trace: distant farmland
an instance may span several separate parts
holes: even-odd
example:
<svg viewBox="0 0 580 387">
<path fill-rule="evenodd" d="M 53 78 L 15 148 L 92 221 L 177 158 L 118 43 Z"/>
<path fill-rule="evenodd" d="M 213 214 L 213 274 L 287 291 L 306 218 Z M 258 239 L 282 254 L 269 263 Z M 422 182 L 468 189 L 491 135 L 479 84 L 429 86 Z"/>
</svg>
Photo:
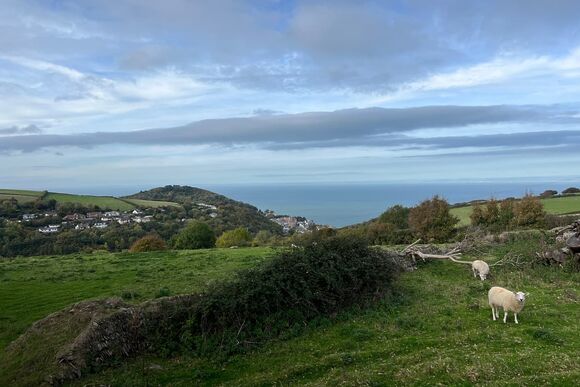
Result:
<svg viewBox="0 0 580 387">
<path fill-rule="evenodd" d="M 557 215 L 580 213 L 580 195 L 571 195 L 569 196 L 541 199 L 541 201 L 547 213 Z M 473 210 L 473 206 L 455 207 L 451 209 L 451 213 L 459 218 L 460 220 L 459 226 L 470 225 L 470 216 Z"/>
<path fill-rule="evenodd" d="M 86 206 L 97 206 L 103 209 L 107 209 L 123 211 L 128 211 L 138 207 L 152 208 L 172 206 L 180 206 L 178 203 L 163 201 L 132 199 L 126 199 L 109 196 L 80 195 L 61 193 L 57 193 L 42 191 L 0 189 L 0 200 L 4 200 L 14 198 L 20 203 L 27 203 L 41 199 L 46 201 L 54 199 L 59 203 L 77 203 Z"/>
</svg>

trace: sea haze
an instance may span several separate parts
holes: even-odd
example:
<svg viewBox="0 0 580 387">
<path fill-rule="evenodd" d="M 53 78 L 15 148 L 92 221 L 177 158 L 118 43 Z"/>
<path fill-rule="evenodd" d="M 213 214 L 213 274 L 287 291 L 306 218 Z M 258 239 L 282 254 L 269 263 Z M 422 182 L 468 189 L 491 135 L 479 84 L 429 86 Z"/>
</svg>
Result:
<svg viewBox="0 0 580 387">
<path fill-rule="evenodd" d="M 568 187 L 578 185 L 573 183 L 522 182 L 518 183 L 498 182 L 494 183 L 398 184 L 300 185 L 238 186 L 210 186 L 206 188 L 232 198 L 252 204 L 263 210 L 270 209 L 280 214 L 299 215 L 307 217 L 318 223 L 339 227 L 361 222 L 374 218 L 391 206 L 398 204 L 412 206 L 435 195 L 440 195 L 452 203 L 464 202 L 479 199 L 519 197 L 527 193 L 538 194 L 547 189 L 554 189 L 560 191 Z"/>
</svg>

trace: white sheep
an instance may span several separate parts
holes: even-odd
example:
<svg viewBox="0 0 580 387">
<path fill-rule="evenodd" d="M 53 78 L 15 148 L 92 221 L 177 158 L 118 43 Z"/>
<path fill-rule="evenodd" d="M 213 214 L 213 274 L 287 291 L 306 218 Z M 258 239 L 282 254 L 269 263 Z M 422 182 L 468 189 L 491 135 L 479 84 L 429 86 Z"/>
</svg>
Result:
<svg viewBox="0 0 580 387">
<path fill-rule="evenodd" d="M 492 315 L 494 322 L 499 316 L 499 307 L 502 307 L 504 311 L 504 315 L 503 322 L 506 323 L 509 310 L 514 313 L 515 324 L 518 324 L 517 314 L 522 310 L 524 306 L 526 293 L 520 292 L 515 293 L 504 288 L 495 286 L 489 290 L 488 295 L 489 304 L 492 310 Z"/>
<path fill-rule="evenodd" d="M 454 259 L 455 258 L 450 258 L 453 262 L 460 263 L 468 264 L 471 265 L 474 277 L 477 278 L 478 275 L 483 282 L 489 274 L 490 273 L 490 269 L 488 264 L 484 261 L 480 260 L 476 260 L 471 262 L 462 261 Z"/>
<path fill-rule="evenodd" d="M 484 261 L 480 260 L 476 260 L 471 263 L 472 270 L 475 279 L 479 275 L 480 278 L 483 282 L 489 274 L 490 273 L 490 269 L 488 264 Z"/>
</svg>

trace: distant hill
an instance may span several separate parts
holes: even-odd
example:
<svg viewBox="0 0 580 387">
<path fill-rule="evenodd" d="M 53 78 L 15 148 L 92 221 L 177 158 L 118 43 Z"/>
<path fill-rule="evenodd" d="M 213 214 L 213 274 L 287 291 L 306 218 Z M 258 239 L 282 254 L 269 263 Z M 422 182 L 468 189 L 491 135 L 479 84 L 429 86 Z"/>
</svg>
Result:
<svg viewBox="0 0 580 387">
<path fill-rule="evenodd" d="M 5 189 L 0 189 L 0 200 L 13 199 L 17 200 L 20 204 L 38 201 L 45 201 L 54 200 L 58 203 L 71 203 L 80 204 L 86 206 L 97 206 L 103 209 L 126 211 L 134 209 L 138 207 L 142 208 L 175 207 L 181 206 L 175 202 L 146 200 L 135 200 L 119 198 L 111 196 L 80 195 L 64 193 L 59 193 L 44 191 L 16 190 Z"/>
<path fill-rule="evenodd" d="M 190 186 L 168 185 L 168 186 L 156 188 L 125 197 L 124 200 L 136 200 L 165 201 L 178 203 L 193 214 L 192 218 L 204 220 L 218 232 L 239 227 L 244 227 L 254 233 L 264 229 L 278 234 L 282 231 L 281 227 L 264 216 L 260 210 L 252 205 L 234 200 L 222 195 L 206 190 Z"/>
</svg>

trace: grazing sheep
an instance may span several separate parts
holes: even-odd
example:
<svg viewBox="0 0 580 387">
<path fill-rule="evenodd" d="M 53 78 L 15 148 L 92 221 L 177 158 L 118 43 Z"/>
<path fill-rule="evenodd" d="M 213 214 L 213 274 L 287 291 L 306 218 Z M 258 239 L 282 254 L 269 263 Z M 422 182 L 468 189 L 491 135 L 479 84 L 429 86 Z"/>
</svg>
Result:
<svg viewBox="0 0 580 387">
<path fill-rule="evenodd" d="M 489 304 L 492 310 L 492 315 L 494 322 L 499 316 L 499 307 L 502 307 L 504 311 L 504 315 L 503 322 L 506 323 L 509 310 L 514 313 L 515 324 L 518 324 L 517 314 L 523 309 L 525 301 L 526 294 L 522 292 L 515 293 L 504 288 L 500 287 L 492 287 L 488 293 Z"/>
<path fill-rule="evenodd" d="M 459 263 L 470 264 L 475 278 L 479 275 L 479 276 L 483 282 L 489 274 L 490 273 L 490 269 L 488 264 L 484 261 L 480 260 L 476 260 L 471 262 L 462 261 L 454 259 L 455 258 L 449 258 L 454 262 Z"/>
<path fill-rule="evenodd" d="M 489 274 L 490 273 L 490 269 L 488 264 L 484 261 L 480 260 L 476 260 L 471 263 L 471 265 L 474 277 L 477 278 L 478 275 L 483 282 Z"/>
</svg>

